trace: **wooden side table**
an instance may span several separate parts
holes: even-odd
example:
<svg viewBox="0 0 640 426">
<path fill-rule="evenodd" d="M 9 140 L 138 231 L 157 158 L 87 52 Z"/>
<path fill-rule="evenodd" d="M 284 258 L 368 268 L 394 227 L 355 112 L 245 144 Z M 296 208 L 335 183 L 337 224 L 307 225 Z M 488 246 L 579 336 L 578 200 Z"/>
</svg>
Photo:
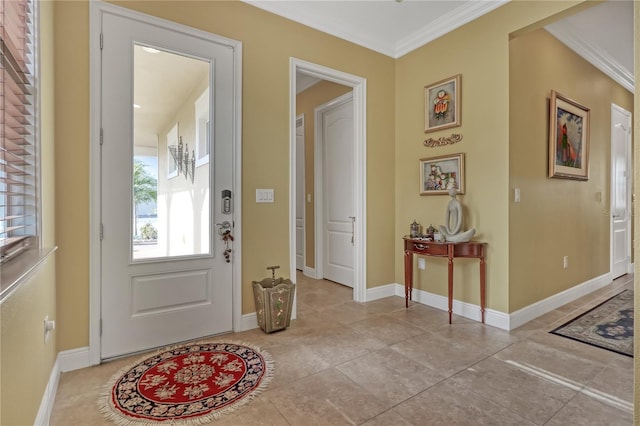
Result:
<svg viewBox="0 0 640 426">
<path fill-rule="evenodd" d="M 411 298 L 413 287 L 413 255 L 418 254 L 424 256 L 444 257 L 448 258 L 448 302 L 449 324 L 451 324 L 452 314 L 453 292 L 453 264 L 454 258 L 476 258 L 480 260 L 480 300 L 482 323 L 485 323 L 486 276 L 486 243 L 474 241 L 456 243 L 452 242 L 434 242 L 404 237 L 404 258 L 405 280 L 405 304 L 408 308 L 408 303 Z"/>
</svg>

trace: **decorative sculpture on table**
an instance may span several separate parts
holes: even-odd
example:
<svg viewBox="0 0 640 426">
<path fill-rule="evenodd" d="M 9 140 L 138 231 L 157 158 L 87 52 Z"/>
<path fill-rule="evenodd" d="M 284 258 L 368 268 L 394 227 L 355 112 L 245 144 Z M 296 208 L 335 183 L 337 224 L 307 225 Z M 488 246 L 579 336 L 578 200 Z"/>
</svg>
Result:
<svg viewBox="0 0 640 426">
<path fill-rule="evenodd" d="M 457 194 L 457 190 L 452 188 L 449 192 L 451 199 L 447 206 L 445 218 L 445 225 L 440 225 L 440 232 L 447 242 L 468 242 L 475 234 L 476 230 L 473 228 L 466 231 L 462 231 L 462 205 L 456 198 Z"/>
</svg>

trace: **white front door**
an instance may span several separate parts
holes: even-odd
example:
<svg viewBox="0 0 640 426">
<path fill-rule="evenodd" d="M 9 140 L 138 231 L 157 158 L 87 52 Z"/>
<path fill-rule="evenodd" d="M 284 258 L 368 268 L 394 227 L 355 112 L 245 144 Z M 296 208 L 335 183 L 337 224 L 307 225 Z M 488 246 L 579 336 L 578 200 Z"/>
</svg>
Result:
<svg viewBox="0 0 640 426">
<path fill-rule="evenodd" d="M 304 115 L 300 115 L 296 121 L 296 269 L 302 271 L 305 265 L 304 257 L 305 247 L 305 240 L 304 236 L 305 230 L 305 223 L 304 219 L 305 211 L 305 147 L 304 124 Z"/>
<path fill-rule="evenodd" d="M 228 229 L 233 232 L 233 202 L 226 211 L 222 191 L 233 193 L 234 107 L 234 51 L 210 35 L 141 16 L 131 17 L 106 12 L 101 15 L 102 40 L 101 85 L 101 227 L 102 231 L 100 276 L 101 296 L 101 360 L 182 341 L 233 331 L 233 251 L 227 260 L 224 251 L 228 247 L 214 224 L 228 222 Z M 137 154 L 156 141 L 156 158 L 141 159 Z M 207 162 L 194 160 L 197 143 L 209 154 Z M 204 91 L 209 93 L 207 106 L 197 104 Z"/>
<path fill-rule="evenodd" d="M 354 282 L 354 221 L 358 219 L 354 215 L 354 156 L 353 103 L 352 94 L 349 93 L 321 108 L 322 144 L 323 172 L 323 194 L 324 254 L 323 277 L 329 280 L 352 287 Z"/>
<path fill-rule="evenodd" d="M 630 211 L 631 199 L 631 179 L 632 175 L 631 164 L 631 113 L 612 103 L 611 116 L 611 159 L 612 163 L 611 176 L 611 219 L 612 223 L 611 252 L 611 268 L 614 279 L 627 273 L 630 265 L 631 236 L 631 215 Z"/>
</svg>

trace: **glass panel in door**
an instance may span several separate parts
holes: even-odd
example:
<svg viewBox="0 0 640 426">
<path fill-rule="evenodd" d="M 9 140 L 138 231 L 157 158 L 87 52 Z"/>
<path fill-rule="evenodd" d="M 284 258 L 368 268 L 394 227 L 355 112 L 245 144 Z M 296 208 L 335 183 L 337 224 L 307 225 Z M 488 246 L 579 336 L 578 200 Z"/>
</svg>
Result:
<svg viewBox="0 0 640 426">
<path fill-rule="evenodd" d="M 210 62 L 149 46 L 134 43 L 133 155 L 131 249 L 133 262 L 190 256 L 211 256 L 211 211 L 210 192 L 212 172 L 209 167 L 213 162 L 196 161 L 210 152 L 209 85 L 211 72 Z"/>
</svg>

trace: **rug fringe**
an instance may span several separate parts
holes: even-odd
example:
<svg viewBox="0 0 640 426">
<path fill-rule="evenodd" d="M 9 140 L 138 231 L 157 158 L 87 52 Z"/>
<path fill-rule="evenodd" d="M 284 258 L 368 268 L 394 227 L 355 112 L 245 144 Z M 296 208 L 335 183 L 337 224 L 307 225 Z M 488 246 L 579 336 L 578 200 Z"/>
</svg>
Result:
<svg viewBox="0 0 640 426">
<path fill-rule="evenodd" d="M 218 343 L 236 345 L 249 347 L 261 355 L 265 363 L 265 372 L 258 386 L 237 402 L 231 405 L 208 414 L 186 419 L 170 419 L 155 421 L 137 421 L 125 416 L 116 410 L 110 402 L 112 388 L 118 379 L 135 365 L 154 355 L 152 352 L 141 356 L 126 366 L 118 370 L 103 386 L 98 399 L 99 411 L 109 420 L 120 426 L 151 426 L 164 425 L 187 426 L 198 426 L 215 421 L 225 415 L 233 412 L 252 401 L 264 391 L 273 378 L 275 365 L 272 356 L 255 344 L 246 342 L 229 340 L 203 340 L 184 343 L 155 350 L 155 355 L 187 346 Z"/>
</svg>

